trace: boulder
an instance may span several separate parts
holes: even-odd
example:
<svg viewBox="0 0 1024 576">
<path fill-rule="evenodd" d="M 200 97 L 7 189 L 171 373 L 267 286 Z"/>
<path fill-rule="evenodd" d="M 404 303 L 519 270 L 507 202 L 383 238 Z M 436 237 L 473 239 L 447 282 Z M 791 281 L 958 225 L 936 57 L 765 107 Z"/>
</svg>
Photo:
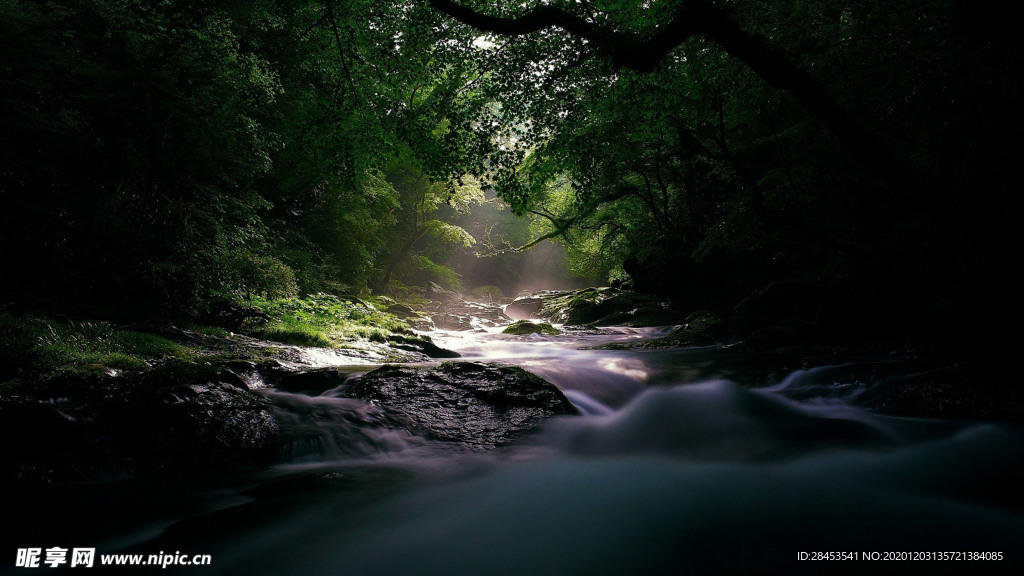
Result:
<svg viewBox="0 0 1024 576">
<path fill-rule="evenodd" d="M 431 317 L 434 326 L 439 329 L 456 331 L 469 330 L 473 329 L 472 318 L 471 316 L 455 314 L 447 312 L 440 312 Z"/>
<path fill-rule="evenodd" d="M 118 480 L 161 473 L 194 473 L 242 465 L 256 465 L 272 461 L 276 454 L 278 425 L 265 398 L 247 388 L 247 376 L 229 367 L 187 364 L 158 368 L 136 377 L 117 377 L 84 383 L 76 392 L 74 383 L 66 383 L 64 395 L 54 398 L 11 396 L 0 398 L 0 479 L 26 482 L 63 484 Z"/>
<path fill-rule="evenodd" d="M 539 294 L 517 298 L 504 308 L 504 314 L 508 317 L 514 320 L 527 320 L 535 318 L 539 318 L 539 313 L 545 302 L 545 298 Z"/>
<path fill-rule="evenodd" d="M 392 347 L 403 350 L 421 353 L 431 358 L 457 358 L 462 356 L 457 352 L 439 347 L 428 338 L 420 336 L 409 336 L 395 335 L 388 338 L 388 342 Z"/>
<path fill-rule="evenodd" d="M 434 282 L 429 282 L 426 288 L 426 293 L 427 297 L 434 301 L 443 303 L 445 302 L 461 300 L 462 298 L 455 292 L 446 289 Z"/>
<path fill-rule="evenodd" d="M 484 285 L 473 289 L 471 293 L 475 297 L 480 300 L 489 304 L 492 304 L 500 302 L 504 300 L 504 296 L 503 292 L 499 287 L 492 285 Z"/>
<path fill-rule="evenodd" d="M 730 339 L 728 328 L 722 320 L 711 311 L 702 310 L 693 313 L 685 320 L 684 324 L 666 336 L 654 339 L 608 343 L 597 347 L 603 349 L 675 348 L 680 347 L 705 346 L 721 344 Z"/>
<path fill-rule="evenodd" d="M 677 324 L 683 321 L 685 317 L 673 301 L 659 296 L 628 291 L 607 287 L 590 288 L 557 294 L 546 294 L 541 296 L 543 303 L 538 315 L 553 322 L 573 326 L 587 325 L 598 326 L 613 326 L 618 325 L 639 327 Z"/>
<path fill-rule="evenodd" d="M 544 335 L 556 335 L 561 334 L 559 330 L 555 328 L 549 323 L 536 323 L 526 320 L 523 320 L 512 323 L 501 332 L 505 334 L 520 335 L 540 334 Z"/>
<path fill-rule="evenodd" d="M 401 319 L 418 319 L 421 315 L 406 304 L 398 303 L 392 303 L 385 308 L 387 312 Z"/>
<path fill-rule="evenodd" d="M 341 393 L 345 396 L 369 401 L 399 415 L 410 423 L 414 432 L 457 444 L 472 450 L 486 450 L 511 442 L 538 425 L 546 418 L 557 415 L 576 414 L 577 410 L 555 386 L 539 377 L 517 367 L 471 362 L 447 362 L 436 368 L 423 368 L 400 366 L 386 366 L 351 381 Z"/>
<path fill-rule="evenodd" d="M 501 326 L 509 324 L 510 320 L 504 313 L 501 306 L 477 302 L 463 301 L 465 302 L 453 302 L 444 306 L 444 311 L 448 313 L 463 317 L 470 317 L 472 325 L 490 327 Z"/>
</svg>

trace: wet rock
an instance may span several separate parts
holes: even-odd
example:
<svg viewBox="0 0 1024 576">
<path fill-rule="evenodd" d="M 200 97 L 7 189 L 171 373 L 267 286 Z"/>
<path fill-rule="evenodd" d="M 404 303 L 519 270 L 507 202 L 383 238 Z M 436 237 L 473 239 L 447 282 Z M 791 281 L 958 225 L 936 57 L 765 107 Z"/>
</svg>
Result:
<svg viewBox="0 0 1024 576">
<path fill-rule="evenodd" d="M 469 330 L 473 329 L 472 317 L 467 315 L 460 315 L 447 312 L 442 312 L 432 316 L 431 318 L 435 327 L 439 329 L 456 331 Z"/>
<path fill-rule="evenodd" d="M 554 385 L 520 368 L 471 362 L 450 362 L 433 369 L 395 366 L 386 366 L 351 381 L 343 392 L 345 396 L 367 400 L 400 414 L 413 423 L 417 433 L 424 433 L 434 438 L 456 443 L 470 449 L 483 450 L 506 444 L 530 430 L 550 416 L 577 413 L 576 409 Z"/>
<path fill-rule="evenodd" d="M 600 349 L 631 349 L 664 348 L 707 346 L 724 343 L 730 339 L 730 333 L 724 322 L 716 315 L 709 311 L 701 310 L 689 315 L 683 325 L 664 337 L 647 340 L 620 342 L 615 342 L 599 346 Z"/>
<path fill-rule="evenodd" d="M 312 396 L 317 396 L 328 390 L 341 386 L 346 380 L 352 376 L 354 369 L 345 370 L 333 367 L 295 371 L 288 371 L 275 374 L 267 379 L 275 389 Z"/>
<path fill-rule="evenodd" d="M 461 300 L 462 298 L 456 292 L 448 290 L 433 282 L 429 282 L 426 288 L 426 293 L 427 297 L 434 301 L 443 303 L 445 302 Z"/>
<path fill-rule="evenodd" d="M 559 330 L 555 328 L 549 323 L 536 323 L 526 320 L 522 320 L 514 323 L 505 328 L 502 332 L 505 334 L 520 335 L 540 334 L 547 335 L 556 335 L 561 334 Z"/>
<path fill-rule="evenodd" d="M 683 326 L 673 332 L 672 336 L 683 344 L 693 346 L 710 345 L 722 342 L 729 338 L 729 330 L 725 323 L 715 313 L 704 310 L 700 310 L 688 316 Z"/>
<path fill-rule="evenodd" d="M 249 390 L 246 378 L 236 371 L 214 366 L 198 366 L 184 365 L 148 373 L 133 390 L 104 408 L 107 415 L 120 418 L 117 427 L 129 424 L 120 430 L 125 434 L 142 434 L 145 438 L 142 448 L 154 454 L 154 466 L 217 467 L 229 463 L 250 463 L 272 454 L 277 426 L 265 399 Z M 135 417 L 123 418 L 126 413 L 135 413 Z"/>
<path fill-rule="evenodd" d="M 393 347 L 402 350 L 417 352 L 425 355 L 431 358 L 457 358 L 461 356 L 459 353 L 439 347 L 428 338 L 416 336 L 397 336 L 389 337 L 388 342 Z"/>
<path fill-rule="evenodd" d="M 472 327 L 490 327 L 503 326 L 510 323 L 511 319 L 503 313 L 502 307 L 497 305 L 468 301 L 448 303 L 444 308 L 445 312 L 465 317 L 470 317 Z"/>
<path fill-rule="evenodd" d="M 276 452 L 277 424 L 264 397 L 247 389 L 247 376 L 226 366 L 178 365 L 160 368 L 137 377 L 109 378 L 58 398 L 10 397 L 0 399 L 0 476 L 5 480 L 62 484 L 117 480 L 159 473 L 189 473 L 270 462 Z"/>
<path fill-rule="evenodd" d="M 654 295 L 644 294 L 607 287 L 568 291 L 544 291 L 516 300 L 506 308 L 505 314 L 515 319 L 541 318 L 569 326 L 589 325 L 598 326 L 622 325 L 635 327 L 668 325 L 682 322 L 685 317 L 671 300 Z"/>
<path fill-rule="evenodd" d="M 539 318 L 540 311 L 543 307 L 546 300 L 559 295 L 564 295 L 568 292 L 544 292 L 533 295 L 517 298 L 511 303 L 505 307 L 504 314 L 514 320 L 528 320 L 534 318 Z"/>
</svg>

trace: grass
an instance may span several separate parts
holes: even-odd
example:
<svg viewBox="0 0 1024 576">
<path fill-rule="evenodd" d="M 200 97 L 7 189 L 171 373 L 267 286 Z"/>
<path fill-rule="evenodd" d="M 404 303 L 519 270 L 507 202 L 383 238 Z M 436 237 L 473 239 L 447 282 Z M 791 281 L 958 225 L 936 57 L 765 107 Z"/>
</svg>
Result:
<svg viewBox="0 0 1024 576">
<path fill-rule="evenodd" d="M 230 345 L 186 344 L 147 331 L 120 326 L 103 321 L 84 321 L 52 314 L 15 314 L 0 310 L 0 385 L 17 381 L 44 382 L 67 376 L 91 376 L 109 373 L 112 369 L 125 372 L 141 372 L 157 364 L 174 361 L 212 361 L 218 359 L 250 358 L 255 353 L 241 344 L 237 348 Z M 331 348 L 360 347 L 360 341 L 385 342 L 392 339 L 406 341 L 413 335 L 407 324 L 393 315 L 379 310 L 374 305 L 324 294 L 307 297 L 256 301 L 251 304 L 264 315 L 241 328 L 244 333 L 271 341 L 297 345 Z M 225 328 L 187 324 L 188 330 L 206 336 L 230 338 L 231 334 Z M 258 347 L 258 353 L 269 355 L 277 351 Z"/>
<path fill-rule="evenodd" d="M 39 380 L 47 380 L 64 375 L 101 373 L 113 369 L 125 371 L 143 371 L 155 361 L 190 358 L 194 353 L 190 348 L 159 335 L 120 328 L 107 322 L 76 321 L 68 318 L 38 315 L 14 315 L 0 312 L 0 360 L 6 365 L 5 369 L 17 371 Z"/>
<path fill-rule="evenodd" d="M 354 300 L 349 300 L 326 294 L 319 294 L 301 298 L 256 301 L 252 304 L 272 319 L 261 325 L 249 327 L 244 330 L 251 335 L 282 343 L 333 348 L 345 346 L 356 340 L 383 342 L 396 335 L 407 335 L 411 333 L 407 324 L 393 315 L 379 310 L 373 305 Z"/>
</svg>

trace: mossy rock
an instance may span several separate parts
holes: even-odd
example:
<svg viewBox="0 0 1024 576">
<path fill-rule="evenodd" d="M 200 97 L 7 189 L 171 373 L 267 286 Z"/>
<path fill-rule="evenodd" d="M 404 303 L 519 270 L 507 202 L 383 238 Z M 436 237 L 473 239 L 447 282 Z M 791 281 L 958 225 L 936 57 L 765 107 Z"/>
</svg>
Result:
<svg viewBox="0 0 1024 576">
<path fill-rule="evenodd" d="M 564 292 L 540 292 L 525 298 L 518 299 L 506 308 L 506 314 L 513 318 L 538 317 L 569 326 L 657 326 L 681 323 L 685 317 L 672 301 L 663 297 L 604 287 Z"/>
<path fill-rule="evenodd" d="M 549 323 L 536 323 L 526 320 L 522 320 L 514 323 L 505 328 L 502 333 L 506 334 L 519 335 L 541 334 L 544 335 L 559 335 L 560 331 Z"/>
<path fill-rule="evenodd" d="M 647 340 L 620 342 L 615 342 L 598 346 L 599 349 L 634 349 L 677 348 L 699 346 L 709 346 L 723 343 L 730 339 L 728 328 L 718 316 L 709 311 L 702 310 L 692 313 L 686 320 L 684 324 L 670 334 L 664 337 Z"/>
</svg>

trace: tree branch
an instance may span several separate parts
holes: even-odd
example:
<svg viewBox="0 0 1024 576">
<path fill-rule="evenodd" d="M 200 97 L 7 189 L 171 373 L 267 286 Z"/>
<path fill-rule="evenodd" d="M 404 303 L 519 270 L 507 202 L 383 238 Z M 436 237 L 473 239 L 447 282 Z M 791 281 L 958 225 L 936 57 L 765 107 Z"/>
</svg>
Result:
<svg viewBox="0 0 1024 576">
<path fill-rule="evenodd" d="M 804 109 L 823 123 L 842 145 L 880 180 L 897 189 L 915 188 L 924 180 L 872 136 L 831 97 L 825 87 L 808 73 L 790 62 L 760 37 L 745 31 L 721 9 L 704 0 L 683 0 L 671 22 L 644 41 L 636 33 L 614 31 L 550 5 L 540 5 L 513 19 L 482 14 L 451 0 L 427 0 L 433 8 L 479 30 L 502 35 L 519 36 L 554 27 L 593 42 L 597 48 L 610 56 L 615 65 L 644 73 L 654 71 L 661 61 L 677 47 L 696 35 L 701 34 L 750 67 L 768 85 L 790 92 Z"/>
</svg>

